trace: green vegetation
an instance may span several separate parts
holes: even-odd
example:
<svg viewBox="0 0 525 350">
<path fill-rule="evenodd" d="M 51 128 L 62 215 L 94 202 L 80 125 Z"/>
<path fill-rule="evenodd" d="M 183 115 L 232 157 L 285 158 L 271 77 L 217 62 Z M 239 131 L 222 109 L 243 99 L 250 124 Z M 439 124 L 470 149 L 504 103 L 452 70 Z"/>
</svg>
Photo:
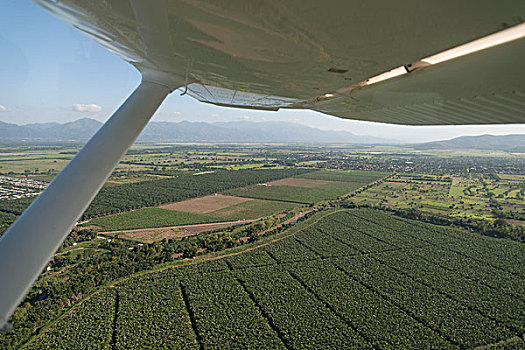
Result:
<svg viewBox="0 0 525 350">
<path fill-rule="evenodd" d="M 212 216 L 206 215 L 182 212 L 172 210 L 156 208 L 144 208 L 138 210 L 100 218 L 94 219 L 89 222 L 89 225 L 93 224 L 101 227 L 105 230 L 112 231 L 157 227 L 184 225 L 196 224 L 222 221 L 221 219 Z"/>
<path fill-rule="evenodd" d="M 309 204 L 328 199 L 333 199 L 337 197 L 351 192 L 365 184 L 359 183 L 335 182 L 331 182 L 331 183 L 314 188 L 307 188 L 287 186 L 269 186 L 255 185 L 228 191 L 225 193 L 232 195 L 243 197 L 252 198 L 274 200 L 304 204 Z"/>
<path fill-rule="evenodd" d="M 469 228 L 481 233 L 498 237 L 505 237 L 525 242 L 525 227 L 512 225 L 525 223 L 525 184 L 519 181 L 520 175 L 471 174 L 464 176 L 417 174 L 400 173 L 393 176 L 384 182 L 359 193 L 346 201 L 346 203 L 376 207 L 394 211 L 405 217 L 449 225 L 455 225 Z"/>
<path fill-rule="evenodd" d="M 165 348 L 174 349 L 198 349 L 196 339 L 191 327 L 190 318 L 185 307 L 183 295 L 179 283 L 172 285 L 166 282 L 164 274 L 150 274 L 135 280 L 123 283 L 115 288 L 115 292 L 118 299 L 117 312 L 114 319 L 113 330 L 114 348 L 125 349 Z M 142 293 L 146 289 L 154 290 L 154 293 Z"/>
<path fill-rule="evenodd" d="M 93 218 L 146 207 L 151 207 L 220 192 L 235 188 L 263 182 L 267 182 L 300 174 L 311 171 L 307 169 L 295 168 L 287 168 L 285 169 L 253 169 L 230 171 L 216 171 L 199 175 L 192 175 L 195 173 L 171 173 L 153 180 L 126 183 L 118 185 L 113 183 L 103 187 L 83 215 L 81 220 L 87 220 Z M 12 214 L 20 215 L 34 198 L 23 198 L 14 200 L 0 200 L 0 229 L 4 232 L 15 219 Z"/>
<path fill-rule="evenodd" d="M 137 145 L 124 158 L 84 216 L 91 228 L 78 227 L 69 235 L 10 320 L 15 328 L 0 334 L 0 348 L 141 348 L 357 348 L 361 349 L 436 348 L 524 348 L 525 302 L 524 233 L 525 157 L 501 153 L 485 156 L 482 152 L 466 157 L 466 152 L 432 151 L 415 152 L 407 148 L 375 146 L 362 148 L 237 145 Z M 10 176 L 49 180 L 76 149 L 71 146 L 44 147 L 34 151 L 15 146 L 0 153 L 0 171 L 15 172 Z M 252 222 L 178 238 L 168 228 L 150 231 L 159 238 L 137 241 L 117 234 L 113 237 L 100 237 L 90 224 L 97 224 L 104 230 L 141 229 L 204 222 L 230 221 L 251 218 L 262 218 Z M 253 199 L 227 206 L 216 201 L 206 207 L 200 199 L 173 209 L 207 212 L 203 215 L 155 208 L 157 205 L 226 192 Z M 7 228 L 33 199 L 0 200 L 0 233 Z M 42 162 L 57 164 L 57 169 L 46 168 Z"/>
<path fill-rule="evenodd" d="M 260 169 L 253 170 L 219 171 L 197 175 L 187 174 L 173 177 L 161 178 L 156 180 L 134 183 L 129 183 L 117 186 L 104 187 L 99 193 L 83 215 L 84 219 L 150 206 L 156 206 L 161 204 L 174 202 L 220 192 L 247 185 L 279 179 L 302 173 L 309 170 L 291 168 L 287 169 L 264 170 Z"/>
<path fill-rule="evenodd" d="M 140 348 L 154 344 L 158 347 L 199 348 L 360 348 L 438 348 L 442 349 L 471 348 L 493 344 L 518 348 L 525 346 L 521 336 L 525 330 L 525 269 L 522 263 L 525 253 L 520 243 L 495 239 L 463 231 L 400 218 L 381 211 L 369 209 L 353 209 L 318 213 L 298 226 L 295 235 L 242 254 L 128 279 L 115 287 L 115 293 L 120 297 L 112 325 L 100 331 L 100 338 L 109 339 L 113 334 L 117 348 Z M 74 319 L 69 317 L 51 326 L 35 343 L 42 347 L 68 343 L 69 339 L 64 330 Z M 89 299 L 84 302 L 85 307 L 71 310 L 80 319 L 90 319 L 112 311 L 99 309 L 89 306 L 98 299 Z M 87 325 L 78 333 L 89 335 L 93 326 Z"/>
<path fill-rule="evenodd" d="M 79 305 L 69 312 L 55 324 L 55 328 L 51 331 L 43 334 L 25 348 L 30 349 L 87 349 L 91 348 L 106 349 L 111 349 L 112 333 L 107 331 L 112 327 L 116 307 L 115 302 L 115 294 L 113 290 L 108 289 L 94 295 L 86 302 Z"/>
</svg>

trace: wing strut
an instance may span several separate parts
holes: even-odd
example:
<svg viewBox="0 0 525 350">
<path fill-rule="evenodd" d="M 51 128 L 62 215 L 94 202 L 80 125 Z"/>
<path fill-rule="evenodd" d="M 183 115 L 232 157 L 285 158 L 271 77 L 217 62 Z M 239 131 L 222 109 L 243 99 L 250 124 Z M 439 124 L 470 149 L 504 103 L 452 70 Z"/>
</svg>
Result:
<svg viewBox="0 0 525 350">
<path fill-rule="evenodd" d="M 172 89 L 161 84 L 143 81 L 122 105 L 64 169 L 56 177 L 47 188 L 32 203 L 0 239 L 0 327 L 7 326 L 8 319 L 33 283 L 38 277 L 60 245 L 107 179 L 120 159 L 138 136 L 154 113 Z"/>
</svg>

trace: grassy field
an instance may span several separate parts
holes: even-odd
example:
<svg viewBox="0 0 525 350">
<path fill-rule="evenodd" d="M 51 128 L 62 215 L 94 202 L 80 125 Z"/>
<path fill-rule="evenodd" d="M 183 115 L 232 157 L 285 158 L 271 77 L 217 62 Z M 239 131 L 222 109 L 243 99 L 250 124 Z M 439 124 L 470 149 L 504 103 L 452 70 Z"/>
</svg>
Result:
<svg viewBox="0 0 525 350">
<path fill-rule="evenodd" d="M 525 252 L 521 244 L 399 218 L 383 212 L 367 209 L 336 211 L 314 221 L 305 221 L 295 235 L 251 251 L 221 259 L 137 276 L 104 290 L 85 302 L 69 316 L 62 319 L 29 346 L 33 349 L 69 347 L 90 338 L 107 345 L 111 337 L 115 348 L 137 348 L 152 347 L 198 349 L 255 348 L 294 349 L 405 349 L 410 348 L 469 349 L 500 344 L 494 348 L 522 349 L 525 345 L 522 335 L 525 330 Z M 101 303 L 115 307 L 100 307 Z"/>
<path fill-rule="evenodd" d="M 6 175 L 10 173 L 22 174 L 29 173 L 44 173 L 51 172 L 56 173 L 62 169 L 69 161 L 69 159 L 58 158 L 38 159 L 34 159 L 30 158 L 26 159 L 22 158 L 17 160 L 1 160 L 0 165 L 0 173 Z"/>
<path fill-rule="evenodd" d="M 525 175 L 504 174 L 503 174 L 497 174 L 498 178 L 504 180 L 521 182 L 525 182 Z"/>
<path fill-rule="evenodd" d="M 172 210 L 156 208 L 145 208 L 137 210 L 94 219 L 89 222 L 89 225 L 96 225 L 102 227 L 104 230 L 111 231 L 157 227 L 196 224 L 223 221 L 222 219 L 213 216 L 182 212 Z"/>
</svg>

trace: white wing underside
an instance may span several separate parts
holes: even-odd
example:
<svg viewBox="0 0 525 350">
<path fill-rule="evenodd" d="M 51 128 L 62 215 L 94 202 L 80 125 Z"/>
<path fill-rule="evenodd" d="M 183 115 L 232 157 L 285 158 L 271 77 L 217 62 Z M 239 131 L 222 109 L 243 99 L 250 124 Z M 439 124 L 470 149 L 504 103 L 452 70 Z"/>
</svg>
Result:
<svg viewBox="0 0 525 350">
<path fill-rule="evenodd" d="M 372 85 L 365 85 L 368 79 L 395 68 L 420 63 L 422 59 L 521 24 L 525 15 L 525 2 L 512 0 L 495 1 L 349 1 L 279 0 L 257 1 L 196 1 L 190 0 L 146 1 L 114 0 L 98 1 L 64 0 L 60 1 L 38 0 L 36 2 L 117 54 L 143 72 L 166 73 L 183 86 L 181 90 L 200 101 L 226 106 L 273 110 L 284 108 L 298 108 L 311 109 L 343 118 L 400 124 L 425 125 L 525 123 L 525 39 L 521 38 L 435 65 L 421 65 L 407 74 Z M 138 26 L 139 21 L 148 25 Z"/>
</svg>

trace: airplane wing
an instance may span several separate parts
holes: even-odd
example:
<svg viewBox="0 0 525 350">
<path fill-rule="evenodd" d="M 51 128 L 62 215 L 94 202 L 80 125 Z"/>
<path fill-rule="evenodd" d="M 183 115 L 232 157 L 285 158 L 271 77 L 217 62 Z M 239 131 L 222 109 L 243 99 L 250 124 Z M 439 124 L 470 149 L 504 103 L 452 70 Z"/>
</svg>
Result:
<svg viewBox="0 0 525 350">
<path fill-rule="evenodd" d="M 35 0 L 39 4 L 131 63 L 141 72 L 161 71 L 177 77 L 184 84 L 182 91 L 201 101 L 226 106 L 274 110 L 281 108 L 298 108 L 311 109 L 343 118 L 398 124 L 421 125 L 523 123 L 525 119 L 525 38 L 525 2 L 512 0 L 495 1 L 359 1 L 315 0 L 222 1 L 192 0 L 160 1 L 141 5 L 140 1 L 114 0 L 99 2 L 72 0 L 55 1 Z M 382 74 L 397 69 L 398 76 L 372 84 L 368 83 Z M 157 7 L 157 13 L 152 13 L 151 6 Z"/>
<path fill-rule="evenodd" d="M 176 89 L 201 101 L 226 106 L 273 110 L 284 108 L 311 109 L 339 117 L 389 123 L 419 125 L 525 123 L 525 2 L 513 0 L 488 1 L 350 0 L 272 0 L 258 1 L 236 0 L 33 0 L 47 10 L 101 44 L 137 68 L 142 75 L 142 82 L 135 91 L 0 239 L 0 326 L 4 325 L 22 298 L 103 184 L 118 162 L 167 95 Z"/>
</svg>

